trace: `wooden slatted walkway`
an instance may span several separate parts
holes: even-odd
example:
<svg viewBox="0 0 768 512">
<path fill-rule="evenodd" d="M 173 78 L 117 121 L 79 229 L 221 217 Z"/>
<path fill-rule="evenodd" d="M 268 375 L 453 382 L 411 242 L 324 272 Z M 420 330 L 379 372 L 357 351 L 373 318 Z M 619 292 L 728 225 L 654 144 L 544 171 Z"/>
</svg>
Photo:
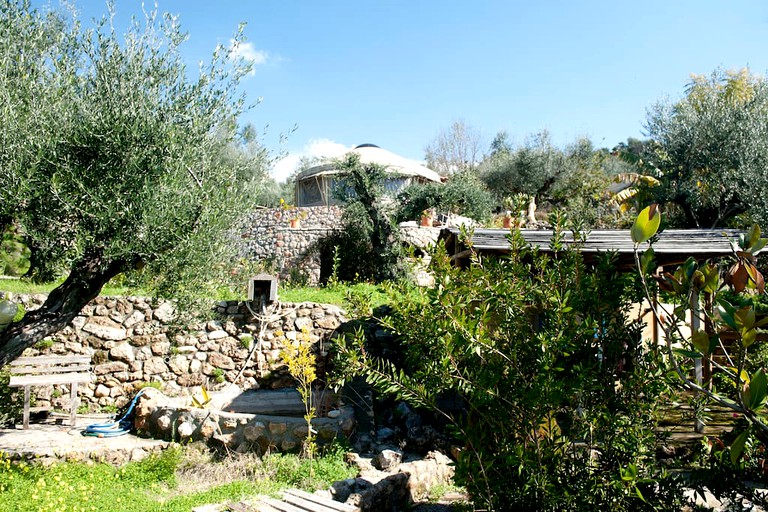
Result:
<svg viewBox="0 0 768 512">
<path fill-rule="evenodd" d="M 282 492 L 282 500 L 266 497 L 260 498 L 258 502 L 252 505 L 248 505 L 244 503 L 232 503 L 226 506 L 232 512 L 360 512 L 359 508 L 316 495 L 299 490 L 292 489 Z"/>
</svg>

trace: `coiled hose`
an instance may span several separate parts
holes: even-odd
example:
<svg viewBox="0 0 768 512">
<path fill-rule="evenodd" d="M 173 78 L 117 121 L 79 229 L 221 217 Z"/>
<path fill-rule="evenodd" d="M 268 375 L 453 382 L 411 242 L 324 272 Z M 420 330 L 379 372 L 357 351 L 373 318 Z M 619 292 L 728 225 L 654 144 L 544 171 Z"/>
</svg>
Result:
<svg viewBox="0 0 768 512">
<path fill-rule="evenodd" d="M 131 401 L 128 408 L 123 416 L 119 419 L 113 422 L 105 423 L 92 424 L 86 427 L 82 435 L 102 438 L 122 436 L 130 432 L 131 428 L 131 421 L 130 417 L 133 412 L 136 403 L 138 399 L 147 389 L 156 389 L 148 386 L 141 389 Z"/>
</svg>

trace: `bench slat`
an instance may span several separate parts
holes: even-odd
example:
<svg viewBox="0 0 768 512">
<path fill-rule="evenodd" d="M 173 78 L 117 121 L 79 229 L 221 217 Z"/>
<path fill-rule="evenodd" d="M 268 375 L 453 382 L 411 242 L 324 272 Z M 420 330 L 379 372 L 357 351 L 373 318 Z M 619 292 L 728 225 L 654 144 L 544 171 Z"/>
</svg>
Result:
<svg viewBox="0 0 768 512">
<path fill-rule="evenodd" d="M 42 366 L 16 367 L 11 370 L 11 375 L 22 375 L 39 374 L 60 373 L 88 372 L 91 368 L 91 364 L 78 363 L 80 364 L 76 364 L 65 366 Z"/>
<path fill-rule="evenodd" d="M 87 355 L 71 355 L 69 356 L 44 356 L 20 357 L 10 363 L 9 366 L 13 367 L 18 366 L 25 366 L 32 365 L 36 366 L 50 364 L 91 363 L 91 356 Z"/>
<path fill-rule="evenodd" d="M 41 385 L 66 384 L 71 383 L 89 383 L 96 379 L 92 373 L 58 373 L 60 374 L 42 375 L 28 375 L 12 376 L 9 381 L 9 387 L 17 387 Z"/>
</svg>

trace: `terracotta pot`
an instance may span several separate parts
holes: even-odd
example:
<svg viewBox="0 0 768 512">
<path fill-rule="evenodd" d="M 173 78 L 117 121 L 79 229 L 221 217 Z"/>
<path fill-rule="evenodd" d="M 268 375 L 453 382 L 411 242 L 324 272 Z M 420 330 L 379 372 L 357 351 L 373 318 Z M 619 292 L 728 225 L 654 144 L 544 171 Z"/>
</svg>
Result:
<svg viewBox="0 0 768 512">
<path fill-rule="evenodd" d="M 299 228 L 301 224 L 300 221 L 300 219 L 291 219 L 290 222 L 290 227 L 296 229 L 294 228 Z"/>
<path fill-rule="evenodd" d="M 506 230 L 507 229 L 511 228 L 512 220 L 512 218 L 507 216 L 506 215 L 503 219 L 503 226 Z"/>
<path fill-rule="evenodd" d="M 433 223 L 433 221 L 432 217 L 424 215 L 422 215 L 420 225 L 423 227 L 432 227 Z"/>
</svg>

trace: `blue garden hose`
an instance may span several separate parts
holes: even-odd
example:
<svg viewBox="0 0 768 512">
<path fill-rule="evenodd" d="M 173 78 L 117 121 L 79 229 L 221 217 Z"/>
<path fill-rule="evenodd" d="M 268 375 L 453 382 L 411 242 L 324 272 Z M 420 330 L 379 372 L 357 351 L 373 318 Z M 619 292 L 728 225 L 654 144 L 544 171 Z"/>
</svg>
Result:
<svg viewBox="0 0 768 512">
<path fill-rule="evenodd" d="M 118 420 L 113 422 L 107 423 L 92 424 L 86 427 L 82 435 L 102 438 L 109 437 L 115 437 L 124 435 L 130 432 L 131 428 L 131 421 L 130 417 L 138 399 L 147 389 L 156 389 L 149 387 L 143 387 L 131 401 L 127 410 L 123 416 Z"/>
</svg>

